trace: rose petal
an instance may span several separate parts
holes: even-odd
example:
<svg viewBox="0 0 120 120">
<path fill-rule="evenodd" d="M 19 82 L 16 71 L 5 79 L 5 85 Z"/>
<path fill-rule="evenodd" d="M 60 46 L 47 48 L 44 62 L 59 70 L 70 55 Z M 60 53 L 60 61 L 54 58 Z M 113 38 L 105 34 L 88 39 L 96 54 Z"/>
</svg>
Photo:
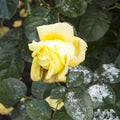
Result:
<svg viewBox="0 0 120 120">
<path fill-rule="evenodd" d="M 42 41 L 47 40 L 59 40 L 68 42 L 72 42 L 74 36 L 73 27 L 67 23 L 55 23 L 57 24 L 45 25 L 37 27 L 38 34 L 40 38 L 40 40 L 44 40 Z"/>
<path fill-rule="evenodd" d="M 40 47 L 40 42 L 32 41 L 32 43 L 28 44 L 29 50 L 34 51 Z"/>
<path fill-rule="evenodd" d="M 43 71 L 38 62 L 38 57 L 34 57 L 31 68 L 31 79 L 34 81 L 39 81 L 41 78 L 42 77 Z"/>
<path fill-rule="evenodd" d="M 2 104 L 0 102 L 0 114 L 5 115 L 9 114 L 9 112 L 11 112 L 14 108 L 13 107 L 7 108 Z"/>
<path fill-rule="evenodd" d="M 70 60 L 69 65 L 72 66 L 77 66 L 78 65 L 85 60 L 85 54 L 87 49 L 87 45 L 85 41 L 77 37 L 74 37 L 73 45 L 74 45 L 75 50 L 74 57 Z"/>
<path fill-rule="evenodd" d="M 57 102 L 60 100 L 56 99 L 52 99 L 49 97 L 48 97 L 44 100 L 53 108 L 59 110 L 64 106 L 64 102 L 59 102 L 61 103 Z"/>
<path fill-rule="evenodd" d="M 45 79 L 49 79 L 52 75 L 54 75 L 55 68 L 55 64 L 52 62 L 51 61 L 50 66 L 47 73 L 45 77 Z"/>
</svg>

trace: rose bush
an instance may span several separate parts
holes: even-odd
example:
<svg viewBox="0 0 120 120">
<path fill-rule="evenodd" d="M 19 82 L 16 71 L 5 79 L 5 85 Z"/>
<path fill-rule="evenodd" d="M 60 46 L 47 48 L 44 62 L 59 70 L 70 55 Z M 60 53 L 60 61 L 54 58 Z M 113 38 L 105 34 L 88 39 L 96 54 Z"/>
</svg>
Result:
<svg viewBox="0 0 120 120">
<path fill-rule="evenodd" d="M 31 79 L 35 81 L 39 81 L 44 73 L 45 76 L 44 81 L 48 83 L 57 82 L 65 82 L 66 80 L 66 75 L 68 71 L 68 66 L 76 66 L 83 62 L 85 58 L 86 48 L 87 50 L 87 45 L 85 41 L 78 37 L 74 36 L 74 34 L 73 27 L 67 23 L 55 23 L 57 24 L 45 25 L 37 27 L 38 35 L 39 33 L 40 42 L 37 42 L 33 41 L 30 45 L 29 43 L 29 49 L 34 52 L 32 54 L 33 60 L 31 70 Z"/>
<path fill-rule="evenodd" d="M 120 9 L 120 1 L 118 0 L 93 0 L 19 0 L 0 0 L 0 120 L 107 120 L 105 119 L 113 120 L 120 120 Z"/>
</svg>

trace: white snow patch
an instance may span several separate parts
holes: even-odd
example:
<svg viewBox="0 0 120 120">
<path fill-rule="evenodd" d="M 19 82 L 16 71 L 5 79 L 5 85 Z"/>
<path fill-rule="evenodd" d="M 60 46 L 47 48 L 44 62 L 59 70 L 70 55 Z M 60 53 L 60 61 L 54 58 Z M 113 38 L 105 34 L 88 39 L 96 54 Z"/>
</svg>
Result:
<svg viewBox="0 0 120 120">
<path fill-rule="evenodd" d="M 94 112 L 94 116 L 93 120 L 120 120 L 118 116 L 117 116 L 115 111 L 113 110 L 115 109 L 108 109 L 110 110 L 107 109 L 103 110 L 99 109 L 98 108 L 96 112 Z"/>
<path fill-rule="evenodd" d="M 113 98 L 112 92 L 110 92 L 110 89 L 109 91 L 108 86 L 104 85 L 106 84 L 100 85 L 96 84 L 96 85 L 91 86 L 88 90 L 89 93 L 93 102 L 103 102 L 103 99 L 107 97 L 112 98 Z"/>
<path fill-rule="evenodd" d="M 114 64 L 103 64 L 103 67 L 104 71 L 101 75 L 106 78 L 110 80 L 112 83 L 116 77 L 117 78 L 118 78 L 120 73 L 120 69 L 116 68 Z"/>
</svg>

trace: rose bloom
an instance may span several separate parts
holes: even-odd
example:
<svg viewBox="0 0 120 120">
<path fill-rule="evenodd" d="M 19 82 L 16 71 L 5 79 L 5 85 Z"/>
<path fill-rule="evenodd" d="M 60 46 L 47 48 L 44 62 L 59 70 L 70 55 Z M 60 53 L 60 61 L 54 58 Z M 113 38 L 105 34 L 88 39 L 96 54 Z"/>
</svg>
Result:
<svg viewBox="0 0 120 120">
<path fill-rule="evenodd" d="M 69 66 L 73 67 L 78 65 L 82 62 L 84 61 L 86 52 L 87 46 L 86 42 L 80 38 L 75 36 L 74 35 L 73 27 L 67 23 L 63 22 L 61 23 L 52 24 L 48 25 L 44 25 L 37 27 L 38 35 L 39 35 L 40 41 L 38 42 L 33 41 L 30 45 L 29 43 L 29 48 L 32 52 L 33 50 L 32 55 L 33 59 L 31 69 L 31 78 L 33 81 L 37 81 L 41 80 L 42 75 L 44 75 L 44 81 L 48 83 L 57 82 L 66 82 L 66 75 L 68 71 L 68 66 Z"/>
</svg>

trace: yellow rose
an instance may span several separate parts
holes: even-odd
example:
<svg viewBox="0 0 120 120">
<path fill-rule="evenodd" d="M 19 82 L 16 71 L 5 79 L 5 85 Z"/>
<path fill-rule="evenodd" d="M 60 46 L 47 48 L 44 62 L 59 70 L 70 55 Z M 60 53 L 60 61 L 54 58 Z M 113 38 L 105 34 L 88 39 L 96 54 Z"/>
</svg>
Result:
<svg viewBox="0 0 120 120">
<path fill-rule="evenodd" d="M 59 110 L 64 106 L 64 102 L 60 101 L 60 103 L 58 99 L 52 99 L 49 97 L 48 96 L 45 100 L 53 109 L 54 111 L 55 109 Z"/>
<path fill-rule="evenodd" d="M 0 102 L 0 114 L 2 115 L 6 115 L 10 113 L 8 112 L 11 112 L 14 108 L 13 107 L 7 108 L 2 104 Z"/>
<path fill-rule="evenodd" d="M 63 23 L 65 22 L 61 23 L 58 23 L 49 25 L 45 25 L 37 27 L 38 33 L 40 38 L 40 42 L 36 42 L 34 41 L 30 44 L 29 45 L 29 49 L 34 52 L 32 54 L 33 60 L 31 68 L 31 79 L 35 81 L 39 81 L 41 78 L 44 73 L 45 78 L 44 81 L 48 83 L 57 82 L 65 82 L 66 80 L 66 75 L 68 71 L 68 66 L 76 66 L 83 62 L 85 58 L 85 55 L 87 47 L 87 43 L 80 38 L 75 36 L 74 35 L 73 27 L 67 23 Z"/>
</svg>

